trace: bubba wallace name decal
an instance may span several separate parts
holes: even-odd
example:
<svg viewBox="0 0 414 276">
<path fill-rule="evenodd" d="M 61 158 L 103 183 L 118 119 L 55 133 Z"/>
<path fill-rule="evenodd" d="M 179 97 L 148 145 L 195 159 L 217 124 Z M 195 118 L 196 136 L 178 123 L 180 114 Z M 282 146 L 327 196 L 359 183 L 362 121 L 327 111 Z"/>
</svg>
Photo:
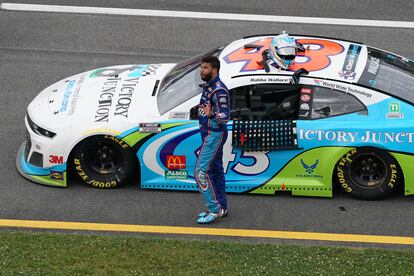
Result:
<svg viewBox="0 0 414 276">
<path fill-rule="evenodd" d="M 361 142 L 366 143 L 370 142 L 377 143 L 412 143 L 414 139 L 414 132 L 375 132 L 371 131 L 359 132 L 334 131 L 328 130 L 329 131 L 319 130 L 307 130 L 299 129 L 299 138 L 302 140 L 330 141 L 341 142 Z"/>
<path fill-rule="evenodd" d="M 107 79 L 102 88 L 100 92 L 97 110 L 95 116 L 95 122 L 108 122 L 111 109 L 113 104 L 113 100 L 116 96 L 116 89 L 121 78 L 116 77 L 112 77 Z M 128 117 L 128 112 L 131 101 L 131 98 L 134 91 L 138 82 L 139 78 L 132 78 L 125 81 L 119 91 L 115 107 L 114 116 L 122 116 L 126 118 Z"/>
</svg>

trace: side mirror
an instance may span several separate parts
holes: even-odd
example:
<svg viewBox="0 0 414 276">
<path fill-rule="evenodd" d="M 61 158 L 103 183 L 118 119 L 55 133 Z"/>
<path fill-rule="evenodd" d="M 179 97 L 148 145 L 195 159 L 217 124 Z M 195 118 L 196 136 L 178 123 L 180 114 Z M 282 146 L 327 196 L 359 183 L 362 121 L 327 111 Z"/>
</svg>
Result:
<svg viewBox="0 0 414 276">
<path fill-rule="evenodd" d="M 198 113 L 199 105 L 197 105 L 195 106 L 190 109 L 190 120 L 197 120 L 198 118 Z"/>
</svg>

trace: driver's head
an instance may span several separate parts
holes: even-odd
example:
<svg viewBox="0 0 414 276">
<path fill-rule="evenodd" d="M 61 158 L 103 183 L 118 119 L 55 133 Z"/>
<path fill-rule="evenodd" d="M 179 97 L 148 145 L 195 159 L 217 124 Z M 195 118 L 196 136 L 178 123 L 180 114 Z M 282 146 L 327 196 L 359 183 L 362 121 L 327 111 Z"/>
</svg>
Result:
<svg viewBox="0 0 414 276">
<path fill-rule="evenodd" d="M 220 62 L 218 58 L 214 56 L 206 56 L 208 57 L 204 57 L 201 61 L 200 70 L 200 76 L 203 81 L 207 82 L 215 78 L 216 78 L 219 73 L 220 67 Z"/>
<path fill-rule="evenodd" d="M 270 58 L 281 68 L 286 70 L 293 64 L 295 59 L 296 55 L 297 48 L 295 39 L 291 37 L 284 31 L 283 33 L 273 38 L 270 44 L 269 50 Z"/>
</svg>

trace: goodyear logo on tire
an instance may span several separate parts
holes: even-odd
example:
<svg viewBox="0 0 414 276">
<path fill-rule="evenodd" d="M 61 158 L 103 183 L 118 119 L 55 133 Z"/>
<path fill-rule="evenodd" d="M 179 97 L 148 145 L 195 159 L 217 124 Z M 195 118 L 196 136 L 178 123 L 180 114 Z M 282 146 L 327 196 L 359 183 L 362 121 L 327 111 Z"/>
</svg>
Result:
<svg viewBox="0 0 414 276">
<path fill-rule="evenodd" d="M 184 170 L 167 170 L 169 171 L 165 171 L 165 179 L 168 180 L 187 180 L 188 178 L 188 172 Z"/>
</svg>

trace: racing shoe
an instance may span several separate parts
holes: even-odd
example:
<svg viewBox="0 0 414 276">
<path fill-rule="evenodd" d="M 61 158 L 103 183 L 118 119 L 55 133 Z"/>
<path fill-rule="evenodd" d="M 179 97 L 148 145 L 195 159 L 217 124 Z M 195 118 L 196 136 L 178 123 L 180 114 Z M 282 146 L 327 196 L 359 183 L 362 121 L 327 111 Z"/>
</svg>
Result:
<svg viewBox="0 0 414 276">
<path fill-rule="evenodd" d="M 200 214 L 204 213 L 205 215 L 200 217 L 197 219 L 197 223 L 202 224 L 208 224 L 214 221 L 215 219 L 223 217 L 227 215 L 228 213 L 227 209 L 220 209 L 217 213 L 207 212 L 209 211 L 205 212 L 200 213 Z"/>
<path fill-rule="evenodd" d="M 200 212 L 198 215 L 198 217 L 203 217 L 207 215 L 208 215 L 209 211 L 208 210 L 206 211 Z M 228 210 L 226 209 L 221 209 L 222 211 L 222 215 L 219 217 L 226 217 L 228 214 Z"/>
</svg>

